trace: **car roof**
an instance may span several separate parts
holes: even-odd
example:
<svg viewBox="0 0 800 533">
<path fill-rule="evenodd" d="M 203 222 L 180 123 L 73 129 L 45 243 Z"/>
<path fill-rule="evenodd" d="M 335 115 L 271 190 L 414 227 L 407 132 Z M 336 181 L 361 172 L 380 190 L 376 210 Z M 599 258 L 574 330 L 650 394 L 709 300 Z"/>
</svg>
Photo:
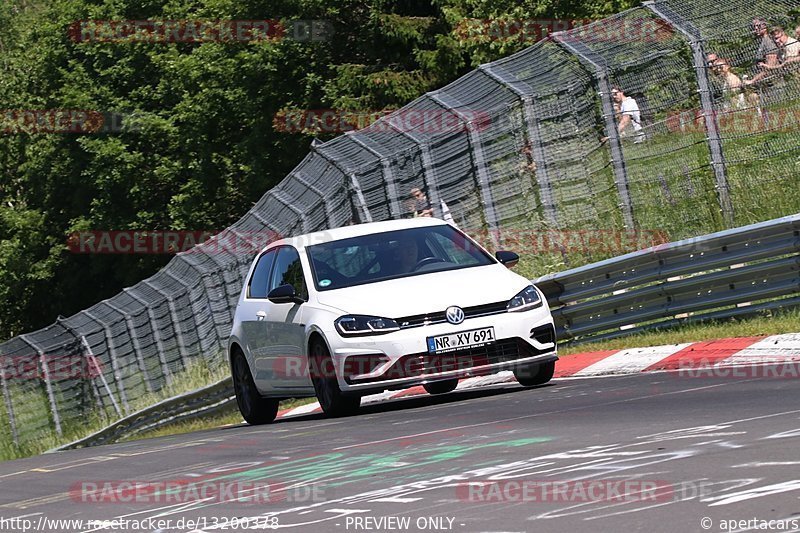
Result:
<svg viewBox="0 0 800 533">
<path fill-rule="evenodd" d="M 355 237 L 398 230 L 432 226 L 447 225 L 447 222 L 437 218 L 429 217 L 415 217 L 415 218 L 364 223 L 339 227 L 282 239 L 269 244 L 264 250 L 282 245 L 290 245 L 300 250 L 308 246 Z"/>
</svg>

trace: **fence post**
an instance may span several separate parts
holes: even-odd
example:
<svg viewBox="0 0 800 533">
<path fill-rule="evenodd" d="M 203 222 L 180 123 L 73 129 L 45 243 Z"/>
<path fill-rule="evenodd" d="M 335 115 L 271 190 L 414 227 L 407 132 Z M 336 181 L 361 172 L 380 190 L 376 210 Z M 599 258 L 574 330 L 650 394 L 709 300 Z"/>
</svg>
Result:
<svg viewBox="0 0 800 533">
<path fill-rule="evenodd" d="M 635 222 L 629 188 L 629 184 L 620 135 L 617 128 L 611 95 L 611 87 L 608 69 L 603 58 L 584 45 L 575 42 L 570 37 L 564 38 L 564 32 L 557 32 L 552 35 L 554 42 L 589 65 L 594 69 L 604 118 L 606 134 L 610 145 L 616 186 L 620 197 L 623 219 L 626 229 L 635 229 Z"/>
<path fill-rule="evenodd" d="M 324 206 L 326 218 L 326 224 L 328 228 L 333 227 L 335 220 L 335 216 L 331 209 L 328 201 L 327 203 L 325 194 L 318 188 L 312 185 L 310 181 L 306 178 L 305 174 L 300 171 L 293 171 L 293 173 L 289 175 L 295 178 L 299 183 L 310 190 L 319 197 Z"/>
<path fill-rule="evenodd" d="M 171 377 L 165 357 L 165 350 L 161 334 L 157 326 L 157 322 L 151 304 L 153 302 L 148 302 L 140 297 L 130 288 L 124 288 L 122 290 L 142 305 L 147 311 L 157 349 L 159 361 L 162 369 L 162 373 L 167 384 L 171 383 Z M 85 337 L 83 337 L 84 341 L 85 343 Z"/>
<path fill-rule="evenodd" d="M 109 357 L 118 391 L 123 407 L 125 413 L 129 412 L 130 408 L 128 403 L 127 394 L 125 390 L 124 383 L 120 372 L 116 348 L 110 329 L 106 324 L 91 314 L 88 310 L 84 310 L 83 313 L 96 323 L 102 327 L 109 350 Z"/>
<path fill-rule="evenodd" d="M 285 205 L 290 210 L 296 214 L 300 221 L 304 233 L 309 233 L 308 220 L 306 214 L 300 209 L 293 205 L 291 201 L 287 201 L 286 199 L 282 199 L 283 193 L 274 188 L 267 191 L 267 196 L 271 197 L 281 204 Z"/>
<path fill-rule="evenodd" d="M 364 222 L 373 222 L 372 217 L 366 202 L 359 182 L 356 173 L 344 168 L 334 159 L 328 156 L 317 148 L 316 146 L 312 145 L 311 149 L 317 154 L 328 162 L 349 178 L 351 195 L 355 196 L 357 204 L 361 211 L 361 214 L 364 218 Z"/>
<path fill-rule="evenodd" d="M 470 158 L 476 171 L 485 216 L 489 232 L 493 239 L 493 244 L 498 247 L 499 223 L 490 182 L 490 176 L 487 169 L 486 159 L 480 137 L 469 118 L 456 108 L 462 104 L 446 93 L 436 91 L 428 94 L 431 99 L 444 110 L 452 112 L 461 121 L 465 128 L 470 149 Z"/>
<path fill-rule="evenodd" d="M 155 391 L 143 357 L 140 343 L 135 331 L 135 327 L 131 316 L 109 300 L 105 300 L 104 303 L 118 313 L 123 316 L 131 339 L 139 369 L 142 373 L 147 390 L 151 393 Z"/>
<path fill-rule="evenodd" d="M 116 413 L 120 417 L 124 416 L 123 415 L 118 403 L 114 397 L 100 366 L 97 367 L 98 374 L 111 401 Z M 92 359 L 94 359 L 96 364 L 97 359 L 94 354 L 85 336 L 81 336 L 82 343 L 87 352 Z M 105 406 L 100 398 L 101 408 L 105 411 Z"/>
<path fill-rule="evenodd" d="M 208 313 L 210 320 L 213 325 L 213 341 L 219 350 L 225 351 L 218 327 L 220 326 L 215 319 L 211 300 L 209 294 L 210 288 L 206 274 L 198 267 L 198 263 L 189 260 L 185 252 L 177 255 L 176 259 L 179 258 L 193 268 L 197 273 L 204 287 L 203 293 Z M 193 302 L 191 297 L 190 286 L 185 284 L 180 278 L 165 268 L 164 273 L 184 288 L 191 305 Z M 204 352 L 203 342 L 206 337 L 201 338 L 200 333 L 201 329 L 198 320 L 198 313 L 192 308 L 192 313 L 198 334 L 199 349 Z M 210 361 L 208 354 L 202 354 L 208 364 Z"/>
<path fill-rule="evenodd" d="M 42 368 L 42 374 L 46 391 L 49 401 L 56 433 L 59 437 L 63 435 L 60 418 L 54 392 L 52 386 L 48 365 L 44 351 L 37 345 L 31 341 L 23 334 L 18 337 L 31 347 L 37 354 L 39 362 Z"/>
<path fill-rule="evenodd" d="M 371 140 L 366 139 L 366 141 L 362 140 L 357 136 L 357 132 L 347 132 L 346 135 L 353 141 L 363 148 L 379 158 L 382 168 L 384 178 L 385 192 L 389 201 L 391 218 L 402 218 L 404 213 L 400 205 L 400 195 L 397 186 L 396 178 L 392 169 L 391 162 L 386 156 L 371 146 Z"/>
<path fill-rule="evenodd" d="M 183 332 L 179 322 L 173 298 L 165 294 L 151 283 L 147 278 L 142 282 L 153 290 L 157 292 L 163 296 L 167 303 L 176 338 L 180 360 L 184 370 L 187 368 L 188 362 L 187 360 L 189 356 L 183 336 Z"/>
<path fill-rule="evenodd" d="M 733 205 L 731 200 L 722 140 L 720 136 L 718 123 L 712 97 L 711 84 L 709 80 L 705 48 L 703 39 L 699 31 L 693 24 L 676 13 L 667 5 L 660 2 L 646 1 L 642 4 L 683 34 L 688 41 L 693 53 L 693 60 L 698 86 L 705 126 L 707 133 L 706 137 L 715 178 L 715 188 L 725 224 L 729 228 L 734 227 L 735 223 Z"/>
<path fill-rule="evenodd" d="M 527 137 L 530 143 L 533 160 L 536 164 L 535 176 L 540 192 L 540 197 L 547 222 L 553 227 L 558 227 L 557 209 L 544 148 L 542 143 L 538 117 L 535 112 L 533 90 L 529 85 L 519 81 L 507 82 L 505 75 L 498 72 L 490 64 L 480 65 L 477 69 L 495 81 L 505 86 L 521 100 L 523 108 L 523 114 L 527 130 Z M 523 90 L 519 85 L 526 87 L 529 91 Z"/>
<path fill-rule="evenodd" d="M 13 407 L 13 403 L 11 397 L 6 378 L 5 365 L 5 360 L 4 356 L 0 356 L 0 380 L 0 384 L 2 387 L 2 392 L 8 415 L 9 422 L 13 440 L 15 445 L 19 445 L 19 439 Z"/>
<path fill-rule="evenodd" d="M 390 116 L 381 119 L 392 129 L 410 140 L 419 147 L 423 166 L 423 182 L 430 202 L 434 209 L 440 209 L 440 199 L 438 191 L 438 186 L 432 158 L 430 152 L 430 146 L 416 135 L 397 127 L 393 122 Z"/>
</svg>

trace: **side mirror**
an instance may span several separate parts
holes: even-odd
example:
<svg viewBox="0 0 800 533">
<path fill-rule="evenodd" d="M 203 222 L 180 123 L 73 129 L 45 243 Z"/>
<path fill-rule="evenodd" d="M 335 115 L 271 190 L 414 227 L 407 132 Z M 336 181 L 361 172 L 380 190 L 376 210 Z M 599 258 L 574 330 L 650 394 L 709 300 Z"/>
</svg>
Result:
<svg viewBox="0 0 800 533">
<path fill-rule="evenodd" d="M 502 264 L 508 268 L 512 268 L 519 262 L 519 258 L 518 254 L 510 251 L 497 251 L 495 254 L 496 259 Z"/>
<path fill-rule="evenodd" d="M 289 303 L 301 303 L 305 301 L 298 296 L 294 287 L 290 284 L 284 284 L 273 289 L 268 293 L 267 297 L 270 302 L 278 304 Z"/>
</svg>

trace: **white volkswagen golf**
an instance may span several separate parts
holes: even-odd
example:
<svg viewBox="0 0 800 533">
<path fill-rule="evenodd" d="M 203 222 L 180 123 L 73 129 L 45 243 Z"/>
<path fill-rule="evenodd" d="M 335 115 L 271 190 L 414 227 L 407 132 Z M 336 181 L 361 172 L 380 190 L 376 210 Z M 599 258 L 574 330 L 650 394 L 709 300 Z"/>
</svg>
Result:
<svg viewBox="0 0 800 533">
<path fill-rule="evenodd" d="M 245 420 L 253 425 L 274 421 L 280 399 L 316 396 L 324 412 L 330 416 L 346 415 L 358 409 L 362 395 L 420 385 L 433 395 L 454 391 L 460 378 L 512 370 L 522 386 L 542 385 L 552 378 L 557 357 L 552 316 L 539 290 L 523 277 L 508 270 L 519 260 L 514 252 L 497 252 L 495 257 L 455 227 L 432 217 L 354 225 L 272 242 L 254 259 L 238 302 L 228 348 L 238 406 Z"/>
</svg>

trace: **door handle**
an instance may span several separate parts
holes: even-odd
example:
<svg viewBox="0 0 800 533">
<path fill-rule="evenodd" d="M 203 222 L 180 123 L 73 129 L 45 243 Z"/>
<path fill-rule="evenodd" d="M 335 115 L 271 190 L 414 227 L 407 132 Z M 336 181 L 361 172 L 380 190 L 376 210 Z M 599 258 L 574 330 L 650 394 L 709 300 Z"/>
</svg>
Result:
<svg viewBox="0 0 800 533">
<path fill-rule="evenodd" d="M 260 311 L 256 312 L 257 321 L 263 321 L 266 317 L 266 312 L 264 311 Z"/>
</svg>

